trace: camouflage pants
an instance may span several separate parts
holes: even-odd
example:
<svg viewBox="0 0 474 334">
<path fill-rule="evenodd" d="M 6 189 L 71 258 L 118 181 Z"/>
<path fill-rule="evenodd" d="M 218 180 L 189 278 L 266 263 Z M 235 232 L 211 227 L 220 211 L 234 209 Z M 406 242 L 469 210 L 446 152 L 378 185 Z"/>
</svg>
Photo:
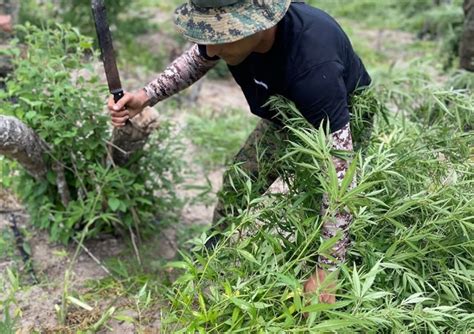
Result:
<svg viewBox="0 0 474 334">
<path fill-rule="evenodd" d="M 279 176 L 278 169 L 279 148 L 286 137 L 285 131 L 269 121 L 261 120 L 246 141 L 242 148 L 235 157 L 234 162 L 252 178 L 252 196 L 261 196 Z M 332 216 L 327 215 L 329 199 L 324 194 L 322 203 L 321 214 L 324 218 L 321 233 L 324 239 L 332 238 L 340 231 L 343 235 L 330 251 L 330 257 L 319 256 L 318 263 L 320 267 L 325 267 L 331 271 L 336 269 L 338 264 L 344 262 L 346 251 L 350 241 L 348 234 L 348 230 L 353 219 L 351 213 L 346 209 L 341 210 Z M 238 187 L 235 187 L 236 181 L 231 178 L 237 173 L 229 169 L 224 175 L 223 185 L 218 197 L 218 202 L 215 209 L 213 219 L 213 227 L 223 231 L 227 226 L 225 217 L 235 215 L 234 210 L 239 207 L 243 207 L 248 199 L 248 193 L 239 193 Z M 335 132 L 331 136 L 333 148 L 340 150 L 353 151 L 353 146 L 350 125 L 348 124 L 340 130 Z M 333 160 L 340 183 L 343 179 L 351 162 L 334 157 Z M 216 242 L 216 238 L 211 238 L 211 245 Z M 354 180 L 351 187 L 356 185 Z"/>
<path fill-rule="evenodd" d="M 247 139 L 243 146 L 234 158 L 234 165 L 238 165 L 244 172 L 252 178 L 253 194 L 258 196 L 263 194 L 279 176 L 276 164 L 278 159 L 278 150 L 281 144 L 286 138 L 285 131 L 273 123 L 267 120 L 260 120 L 256 127 Z M 218 225 L 222 231 L 227 227 L 222 218 L 235 214 L 231 211 L 236 207 L 243 206 L 243 194 L 239 194 L 232 179 L 235 172 L 231 170 L 227 170 L 224 175 L 222 188 L 218 195 L 218 202 L 214 211 L 212 226 L 217 227 Z"/>
</svg>

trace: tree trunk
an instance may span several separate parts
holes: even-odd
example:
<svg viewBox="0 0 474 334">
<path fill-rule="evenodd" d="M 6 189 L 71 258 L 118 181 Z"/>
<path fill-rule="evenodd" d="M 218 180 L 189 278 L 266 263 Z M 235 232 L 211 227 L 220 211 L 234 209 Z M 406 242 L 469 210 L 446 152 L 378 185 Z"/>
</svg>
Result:
<svg viewBox="0 0 474 334">
<path fill-rule="evenodd" d="M 465 20 L 463 33 L 461 38 L 460 51 L 460 67 L 469 71 L 474 71 L 474 0 L 465 0 L 464 3 Z"/>
<path fill-rule="evenodd" d="M 44 155 L 47 151 L 48 145 L 30 128 L 16 118 L 14 117 L 4 116 L 0 115 L 0 154 L 4 155 L 8 158 L 19 162 L 31 176 L 38 180 L 40 180 L 44 178 L 48 170 L 48 168 L 43 158 Z"/>
<path fill-rule="evenodd" d="M 158 115 L 157 111 L 151 108 L 146 108 L 143 112 L 136 116 L 124 128 L 115 128 L 113 131 L 111 149 L 113 162 L 119 166 L 123 166 L 127 164 L 131 156 L 137 151 L 143 148 L 150 135 L 158 126 Z"/>
<path fill-rule="evenodd" d="M 48 170 L 52 169 L 56 174 L 56 181 L 59 195 L 60 195 L 62 204 L 66 207 L 70 201 L 70 194 L 68 186 L 65 179 L 64 169 L 60 162 L 53 162 L 51 167 L 45 162 L 44 157 L 47 153 L 49 149 L 49 145 L 30 128 L 15 117 L 12 117 L 0 115 L 0 154 L 5 156 L 10 159 L 19 162 L 28 173 L 38 181 L 44 179 Z"/>
</svg>

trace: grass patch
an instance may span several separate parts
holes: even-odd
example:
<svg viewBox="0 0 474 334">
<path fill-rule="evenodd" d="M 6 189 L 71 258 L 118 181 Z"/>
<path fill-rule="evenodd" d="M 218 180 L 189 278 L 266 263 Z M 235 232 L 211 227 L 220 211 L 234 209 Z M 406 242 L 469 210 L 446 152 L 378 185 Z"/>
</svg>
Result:
<svg viewBox="0 0 474 334">
<path fill-rule="evenodd" d="M 9 259 L 12 259 L 15 255 L 15 241 L 13 236 L 11 232 L 8 228 L 3 228 L 5 229 L 0 230 L 0 261 L 5 261 Z"/>
<path fill-rule="evenodd" d="M 308 2 L 312 5 L 327 11 L 339 20 L 342 18 L 350 20 L 352 25 L 356 22 L 363 27 L 359 29 L 364 37 L 363 30 L 388 30 L 400 30 L 414 33 L 419 39 L 432 41 L 430 50 L 418 50 L 433 53 L 440 59 L 445 69 L 452 67 L 457 67 L 457 61 L 460 37 L 464 18 L 462 7 L 462 0 L 458 0 L 437 6 L 430 0 L 408 1 L 387 0 L 382 2 L 375 0 L 324 0 Z M 396 40 L 387 41 L 389 48 L 394 49 L 400 48 L 400 53 L 404 53 L 405 42 Z M 373 64 L 373 59 L 369 57 L 362 57 L 369 64 Z M 364 48 L 356 48 L 359 53 L 364 56 Z M 356 40 L 354 44 L 358 45 Z"/>
<path fill-rule="evenodd" d="M 0 291 L 3 291 L 0 295 L 0 333 L 10 334 L 17 333 L 17 323 L 21 315 L 21 311 L 17 305 L 17 302 L 14 295 L 22 288 L 20 281 L 21 281 L 20 276 L 17 270 L 8 266 L 0 276 Z"/>
<path fill-rule="evenodd" d="M 451 14 L 459 11 L 462 7 L 463 0 L 456 0 L 441 6 L 436 6 L 432 0 L 419 0 L 415 1 L 405 0 L 400 1 L 394 0 L 383 0 L 385 1 L 369 0 L 309 0 L 309 4 L 327 11 L 333 15 L 339 17 L 346 17 L 359 22 L 363 22 L 368 26 L 375 28 L 394 29 L 399 29 L 413 31 L 417 32 L 422 29 L 427 19 L 442 16 L 443 23 L 458 19 Z M 440 14 L 443 10 L 446 14 Z M 447 19 L 449 15 L 452 19 Z"/>
<path fill-rule="evenodd" d="M 251 118 L 241 110 L 237 109 L 227 109 L 217 112 L 207 109 L 200 109 L 188 117 L 187 136 L 196 145 L 199 152 L 197 155 L 199 164 L 200 163 L 207 168 L 215 168 L 223 166 L 232 159 L 232 158 L 244 144 L 246 138 L 255 127 L 256 123 L 256 118 Z"/>
<path fill-rule="evenodd" d="M 457 70 L 452 74 L 448 83 L 448 87 L 452 87 L 455 89 L 465 89 L 469 91 L 474 91 L 474 73 L 464 70 Z"/>
</svg>

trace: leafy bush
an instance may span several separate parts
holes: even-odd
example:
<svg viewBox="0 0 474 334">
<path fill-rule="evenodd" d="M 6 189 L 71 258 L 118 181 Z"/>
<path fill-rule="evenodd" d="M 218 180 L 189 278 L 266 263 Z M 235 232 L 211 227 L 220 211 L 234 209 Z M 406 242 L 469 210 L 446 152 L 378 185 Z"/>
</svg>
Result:
<svg viewBox="0 0 474 334">
<path fill-rule="evenodd" d="M 352 107 L 357 111 L 379 108 L 364 94 L 376 94 L 381 102 L 395 110 L 387 115 L 389 123 L 379 117 L 376 123 L 371 143 L 364 154 L 357 152 L 356 157 L 358 187 L 347 190 L 350 174 L 339 188 L 332 162 L 330 145 L 322 130 L 314 129 L 301 118 L 293 105 L 277 100 L 275 105 L 282 113 L 290 115 L 287 125 L 290 137 L 280 162 L 286 166 L 283 176 L 289 187 L 289 193 L 252 196 L 253 182 L 236 165 L 233 179 L 236 190 L 248 194 L 246 203 L 236 209 L 237 217 L 228 217 L 231 227 L 213 253 L 208 253 L 203 246 L 208 236 L 204 234 L 193 240 L 194 253 L 169 266 L 183 270 L 169 292 L 171 308 L 163 321 L 163 330 L 176 333 L 252 332 L 260 333 L 303 332 L 469 332 L 474 326 L 472 314 L 473 264 L 473 190 L 471 153 L 472 137 L 463 130 L 473 124 L 473 97 L 469 94 L 437 88 L 422 77 L 416 81 L 403 79 L 392 82 L 391 89 L 381 89 L 360 95 Z M 331 200 L 328 216 L 346 205 L 356 217 L 349 232 L 353 241 L 346 265 L 342 266 L 339 280 L 338 301 L 335 305 L 318 304 L 317 297 L 310 298 L 303 295 L 301 284 L 314 269 L 314 255 L 326 253 L 335 240 L 322 241 L 320 237 L 321 220 L 319 211 L 322 193 L 329 193 Z M 309 313 L 308 320 L 303 317 L 304 311 Z"/>
<path fill-rule="evenodd" d="M 20 22 L 28 22 L 39 26 L 47 24 L 52 15 L 63 23 L 68 23 L 81 30 L 82 33 L 93 37 L 95 33 L 91 9 L 91 0 L 62 0 L 51 2 L 40 2 L 33 0 L 22 0 L 20 10 Z M 122 13 L 129 7 L 129 2 L 124 0 L 113 0 L 115 1 L 106 0 L 107 14 L 110 25 L 114 27 L 121 24 L 119 16 Z"/>
<path fill-rule="evenodd" d="M 156 70 L 161 69 L 163 60 L 169 55 L 159 54 L 153 54 L 146 48 L 140 45 L 137 40 L 137 36 L 147 33 L 153 28 L 157 29 L 150 21 L 151 11 L 141 11 L 129 1 L 123 0 L 105 0 L 108 21 L 113 35 L 115 48 L 120 60 L 125 63 L 130 62 L 137 65 L 144 65 L 151 69 Z M 61 0 L 59 7 L 60 16 L 63 23 L 68 23 L 78 28 L 83 35 L 96 37 L 95 26 L 91 11 L 91 0 Z"/>
<path fill-rule="evenodd" d="M 136 65 L 145 66 L 153 70 L 158 70 L 162 68 L 165 60 L 170 55 L 155 52 L 153 54 L 148 48 L 141 45 L 137 37 L 141 35 L 149 32 L 153 29 L 158 29 L 150 20 L 151 15 L 150 11 L 139 10 L 141 5 L 122 0 L 114 1 L 106 0 L 107 15 L 109 23 L 113 36 L 115 49 L 119 56 L 118 60 L 121 65 Z M 21 2 L 20 22 L 26 23 L 27 22 L 40 27 L 46 26 L 54 23 L 69 24 L 77 28 L 84 35 L 96 38 L 95 24 L 92 15 L 90 0 L 61 0 L 53 2 L 39 2 L 35 0 L 26 0 Z M 93 46 L 97 47 L 99 43 L 95 42 Z"/>
<path fill-rule="evenodd" d="M 28 24 L 17 29 L 24 40 L 26 50 L 22 55 L 19 47 L 14 43 L 10 51 L 15 57 L 15 71 L 6 83 L 8 94 L 2 98 L 15 102 L 9 103 L 2 102 L 6 113 L 17 117 L 31 127 L 50 145 L 47 160 L 51 162 L 60 162 L 64 169 L 72 200 L 67 207 L 63 207 L 56 188 L 56 172 L 48 171 L 47 180 L 38 183 L 25 174 L 12 171 L 16 191 L 27 205 L 33 224 L 50 231 L 52 239 L 66 242 L 74 235 L 76 230 L 87 226 L 87 237 L 104 231 L 127 230 L 139 223 L 145 229 L 151 227 L 150 217 L 166 210 L 176 202 L 171 188 L 177 180 L 178 162 L 174 155 L 177 151 L 174 142 L 170 140 L 169 128 L 165 123 L 151 141 L 155 144 L 153 148 L 146 149 L 141 156 L 135 157 L 129 168 L 113 168 L 107 160 L 108 149 L 107 145 L 111 132 L 108 125 L 108 115 L 103 111 L 107 94 L 106 85 L 100 84 L 92 64 L 86 60 L 93 60 L 92 40 L 81 35 L 69 26 L 56 25 L 41 29 Z M 156 190 L 160 191 L 160 197 L 153 195 Z"/>
</svg>

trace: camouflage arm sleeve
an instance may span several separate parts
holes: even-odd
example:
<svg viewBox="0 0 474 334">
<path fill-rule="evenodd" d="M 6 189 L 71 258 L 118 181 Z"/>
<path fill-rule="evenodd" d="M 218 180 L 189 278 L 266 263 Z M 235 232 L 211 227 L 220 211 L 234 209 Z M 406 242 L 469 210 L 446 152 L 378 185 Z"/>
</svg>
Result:
<svg viewBox="0 0 474 334">
<path fill-rule="evenodd" d="M 161 101 L 181 91 L 190 86 L 202 77 L 213 67 L 217 64 L 218 60 L 210 60 L 201 55 L 199 51 L 198 45 L 195 44 L 188 50 L 174 61 L 154 80 L 144 87 L 144 89 L 150 99 L 150 107 Z"/>
<path fill-rule="evenodd" d="M 318 259 L 319 265 L 331 271 L 337 270 L 337 265 L 345 261 L 346 249 L 348 248 L 350 241 L 348 234 L 348 230 L 354 218 L 347 208 L 342 209 L 331 216 L 326 216 L 329 205 L 329 199 L 327 194 L 324 194 L 321 211 L 321 215 L 325 220 L 322 227 L 322 233 L 323 239 L 328 239 L 334 237 L 340 230 L 343 236 L 333 246 L 330 251 L 330 258 L 320 255 Z M 340 150 L 353 151 L 352 137 L 349 122 L 341 129 L 332 134 L 333 148 Z M 333 157 L 333 162 L 335 166 L 339 183 L 341 183 L 350 165 L 350 161 Z M 354 178 L 350 187 L 355 187 L 356 182 Z"/>
</svg>

